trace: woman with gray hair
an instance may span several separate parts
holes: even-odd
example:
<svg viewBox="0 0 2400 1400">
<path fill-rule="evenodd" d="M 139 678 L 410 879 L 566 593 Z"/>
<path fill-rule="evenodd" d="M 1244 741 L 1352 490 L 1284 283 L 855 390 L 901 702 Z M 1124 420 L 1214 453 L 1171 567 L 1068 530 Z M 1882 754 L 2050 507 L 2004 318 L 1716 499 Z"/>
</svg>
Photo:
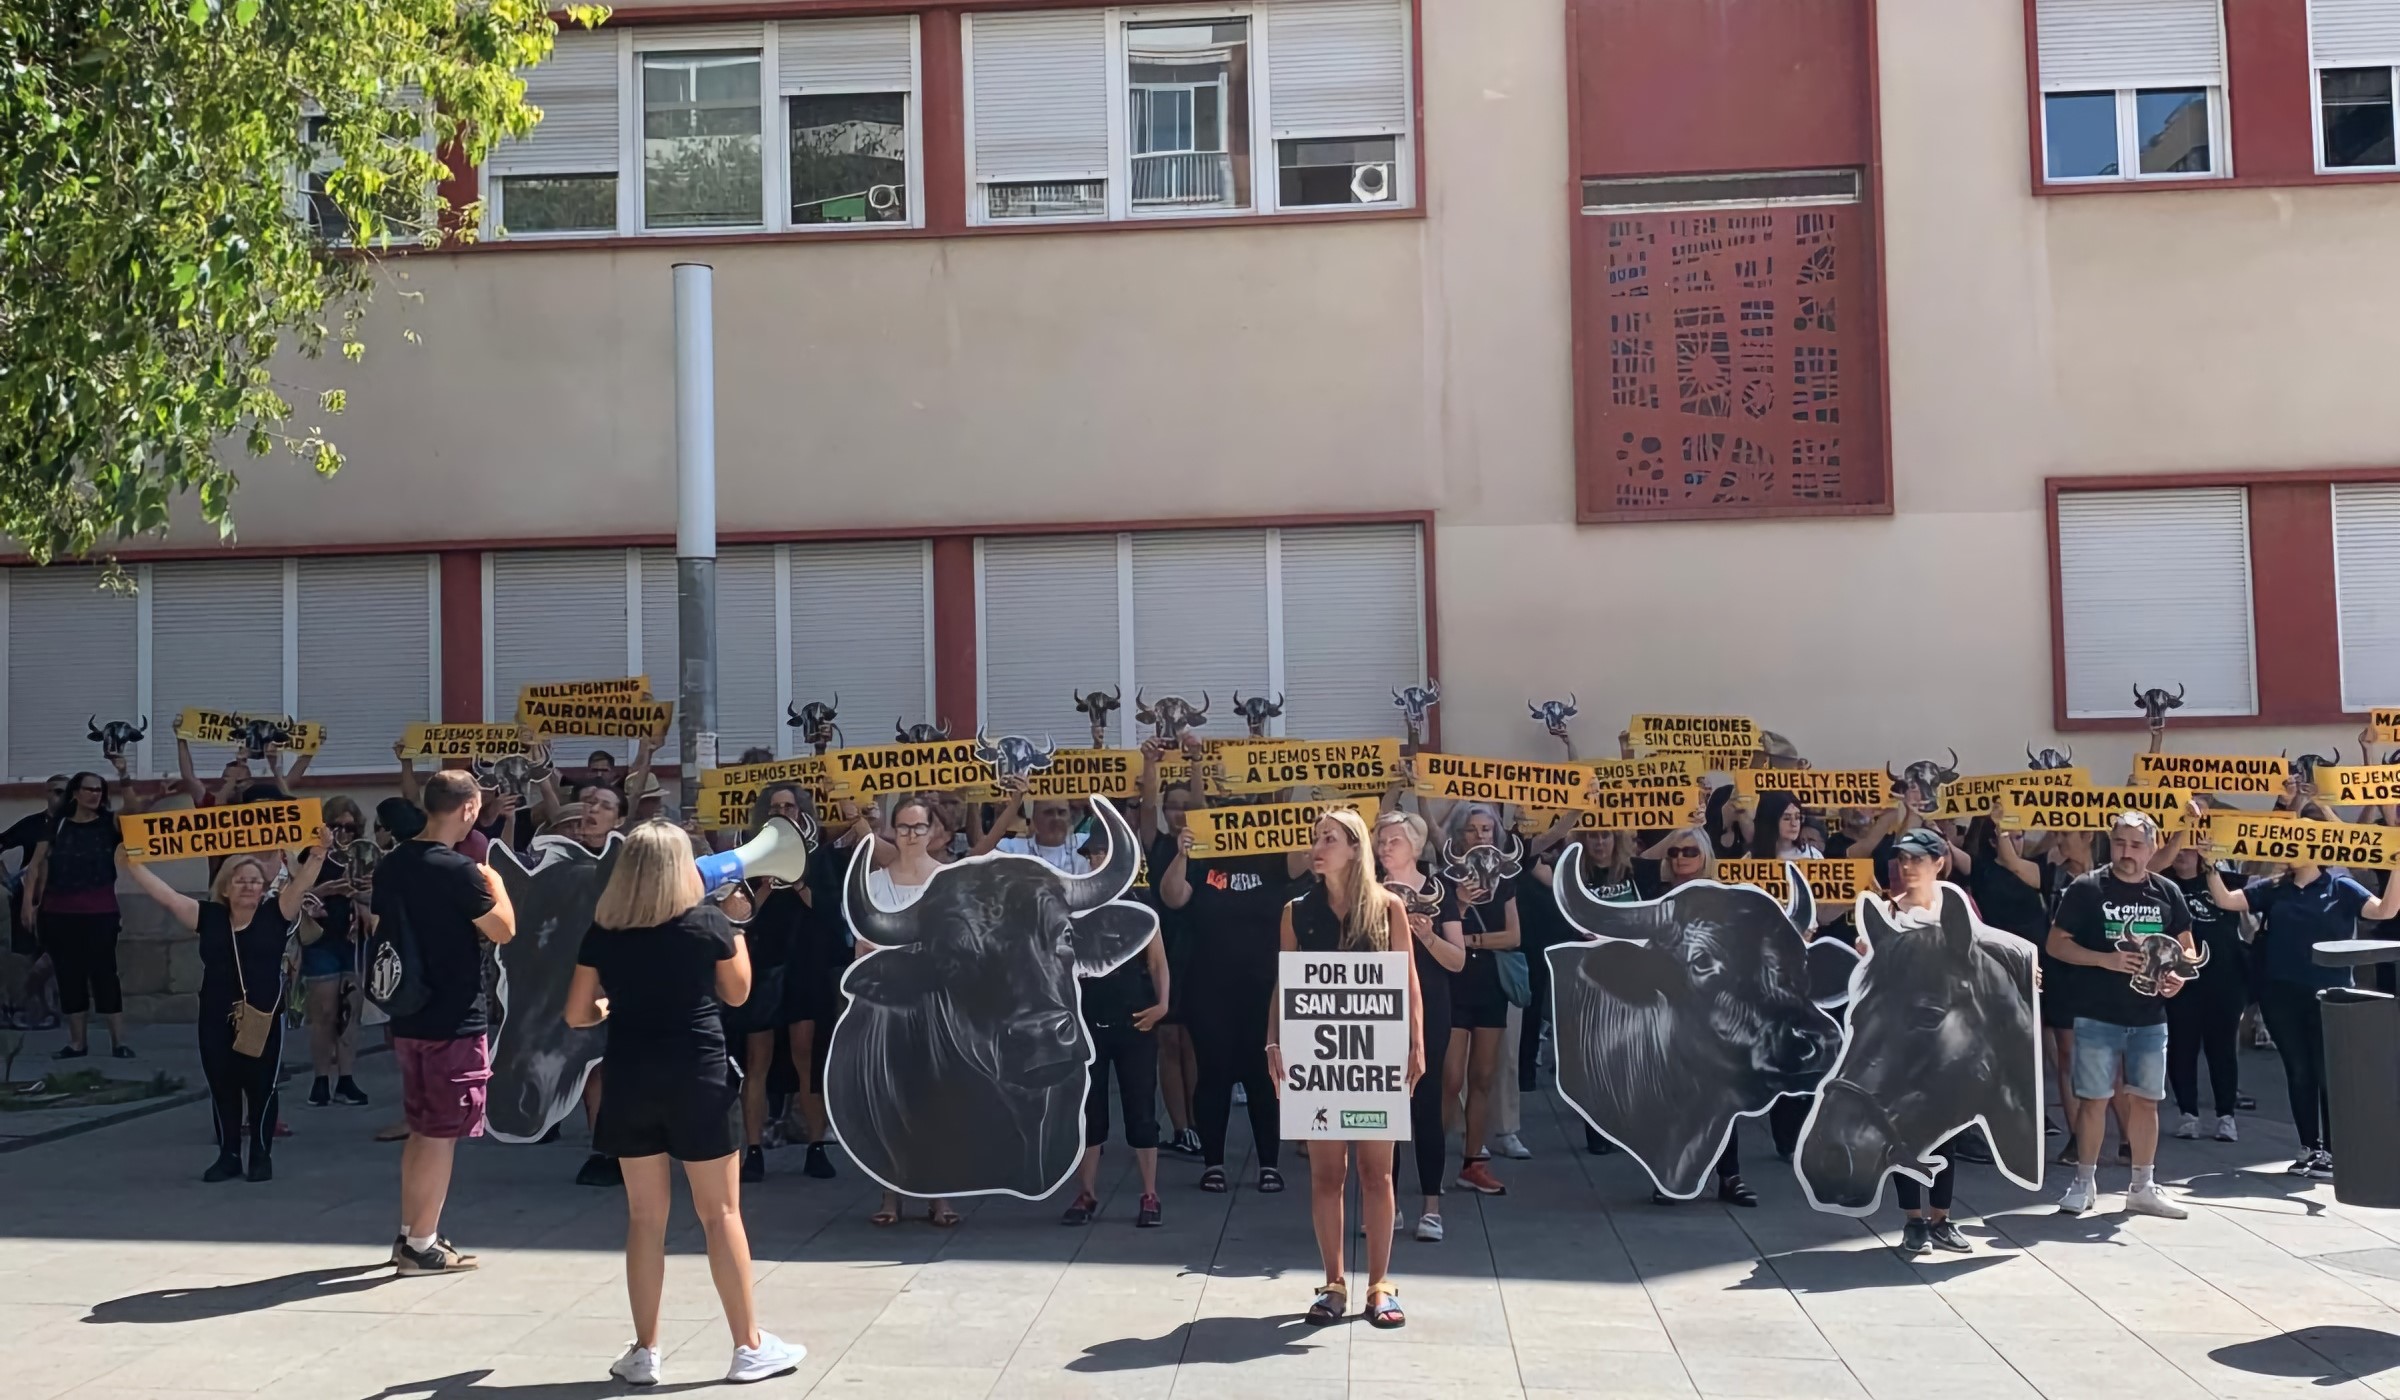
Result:
<svg viewBox="0 0 2400 1400">
<path fill-rule="evenodd" d="M 1452 1027 L 1444 1063 L 1445 1104 L 1460 1103 L 1465 1161 L 1456 1179 L 1460 1186 L 1484 1195 L 1505 1195 L 1506 1187 L 1491 1173 L 1486 1135 L 1491 1125 L 1494 1084 L 1501 1062 L 1510 1009 L 1495 956 L 1518 949 L 1521 938 L 1514 879 L 1504 877 L 1487 889 L 1468 879 L 1453 886 L 1453 900 L 1442 916 L 1445 938 L 1455 929 L 1467 955 L 1463 968 L 1452 976 Z M 1454 814 L 1448 845 L 1462 852 L 1478 846 L 1499 846 L 1505 828 L 1499 808 L 1471 803 Z"/>
<path fill-rule="evenodd" d="M 1404 893 L 1422 1011 L 1419 1022 L 1447 1042 L 1451 1022 L 1450 981 L 1466 964 L 1466 953 L 1457 922 L 1439 917 L 1451 894 L 1441 878 L 1425 868 L 1423 855 L 1428 829 L 1422 816 L 1389 810 L 1380 816 L 1373 831 L 1373 849 L 1385 887 Z M 1445 1237 L 1440 1203 L 1446 1144 L 1443 1116 L 1443 1083 L 1440 1075 L 1427 1073 L 1410 1090 L 1411 1128 L 1417 1174 L 1423 1205 L 1414 1236 L 1422 1242 L 1439 1242 Z"/>
</svg>

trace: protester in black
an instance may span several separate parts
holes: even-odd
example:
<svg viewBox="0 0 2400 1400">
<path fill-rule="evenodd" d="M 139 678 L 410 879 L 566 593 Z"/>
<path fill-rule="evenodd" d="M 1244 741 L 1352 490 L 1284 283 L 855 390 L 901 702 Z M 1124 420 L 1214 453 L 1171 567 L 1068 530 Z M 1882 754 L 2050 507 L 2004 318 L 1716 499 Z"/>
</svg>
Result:
<svg viewBox="0 0 2400 1400">
<path fill-rule="evenodd" d="M 1423 865 L 1427 828 L 1423 818 L 1413 813 L 1388 811 L 1380 816 L 1373 832 L 1375 854 L 1385 886 L 1410 891 L 1403 899 L 1435 905 L 1434 913 L 1408 913 L 1421 1026 L 1434 1028 L 1436 1044 L 1451 1021 L 1450 981 L 1465 966 L 1466 954 L 1450 889 Z M 1423 1209 L 1413 1232 L 1420 1242 L 1440 1242 L 1444 1237 L 1441 1197 L 1446 1150 L 1442 1076 L 1429 1072 L 1419 1078 L 1411 1092 L 1411 1137 Z"/>
<path fill-rule="evenodd" d="M 355 887 L 345 852 L 364 836 L 364 817 L 355 800 L 339 794 L 324 801 L 323 813 L 333 844 L 316 881 L 304 897 L 303 910 L 308 920 L 301 929 L 300 973 L 314 1076 L 306 1101 L 313 1108 L 337 1102 L 360 1107 L 370 1102 L 353 1077 L 362 992 L 360 952 L 354 908 Z"/>
<path fill-rule="evenodd" d="M 1927 827 L 1903 832 L 1895 841 L 1890 863 L 1893 874 L 1889 921 L 1893 929 L 1928 937 L 1941 937 L 1940 916 L 1943 897 L 1941 882 L 1950 854 L 1948 841 Z M 1958 1253 L 1971 1252 L 1971 1245 L 1949 1219 L 1956 1174 L 1952 1158 L 1960 1141 L 1980 1134 L 1971 1127 L 1932 1147 L 1931 1154 L 1945 1159 L 1928 1190 L 1906 1174 L 1895 1175 L 1895 1194 L 1905 1216 L 1900 1252 L 1911 1257 L 1935 1248 Z M 1858 939 L 1861 957 L 1873 955 L 1864 937 Z"/>
<path fill-rule="evenodd" d="M 843 802 L 837 813 L 841 823 L 821 829 L 818 847 L 798 888 L 769 894 L 768 902 L 796 898 L 806 907 L 792 926 L 787 956 L 782 1014 L 795 1078 L 800 1131 L 806 1146 L 803 1174 L 813 1179 L 833 1179 L 837 1170 L 826 1148 L 827 1122 L 822 1095 L 825 1050 L 843 1002 L 838 983 L 854 957 L 851 932 L 842 911 L 841 883 L 857 842 L 877 839 L 855 807 Z M 764 904 L 755 920 L 768 914 Z"/>
<path fill-rule="evenodd" d="M 1130 959 L 1102 978 L 1078 978 L 1081 1013 L 1094 1050 L 1085 1103 L 1085 1150 L 1078 1164 L 1078 1192 L 1061 1217 L 1063 1225 L 1087 1225 L 1098 1209 L 1098 1175 L 1110 1125 L 1108 1097 L 1113 1074 L 1124 1122 L 1124 1141 L 1135 1157 L 1141 1189 L 1133 1223 L 1143 1229 L 1163 1224 L 1163 1209 L 1157 1193 L 1159 1040 L 1158 1031 L 1169 1010 L 1173 979 L 1163 939 L 1153 936 L 1139 959 Z"/>
<path fill-rule="evenodd" d="M 126 1043 L 117 951 L 120 923 L 114 855 L 121 843 L 119 824 L 110 805 L 106 780 L 87 770 L 69 779 L 65 807 L 29 860 L 20 916 L 28 926 L 37 926 L 56 975 L 61 1007 L 68 1021 L 69 1043 L 55 1054 L 61 1060 L 89 1055 L 88 1018 L 94 1009 L 106 1018 L 115 1058 L 133 1058 L 133 1048 Z"/>
<path fill-rule="evenodd" d="M 1503 878 L 1488 890 L 1463 882 L 1454 887 L 1454 918 L 1467 955 L 1464 967 L 1451 978 L 1451 1025 L 1443 1066 L 1445 1104 L 1458 1103 L 1464 1161 L 1455 1181 L 1460 1187 L 1487 1195 L 1504 1195 L 1507 1187 L 1492 1173 L 1487 1141 L 1510 1007 L 1496 959 L 1499 954 L 1518 951 L 1522 938 L 1515 878 Z M 1501 820 L 1497 810 L 1475 803 L 1459 812 L 1450 841 L 1460 851 L 1500 844 Z"/>
<path fill-rule="evenodd" d="M 766 1160 L 762 1137 L 767 1115 L 767 1088 L 778 1026 L 783 1020 L 790 963 L 809 911 L 797 887 L 763 879 L 749 882 L 750 917 L 742 930 L 752 959 L 753 979 L 747 1000 L 727 1009 L 725 1031 L 745 1070 L 742 1100 L 744 1142 L 741 1178 L 745 1183 L 764 1180 Z M 754 838 L 772 817 L 802 826 L 805 796 L 795 785 L 778 784 L 761 793 L 748 834 Z"/>
<path fill-rule="evenodd" d="M 1169 1014 L 1158 1028 L 1160 1089 L 1170 1128 L 1162 1147 L 1189 1157 L 1201 1156 L 1201 1143 L 1194 1124 L 1193 1099 L 1198 1077 L 1196 1054 L 1185 1016 L 1186 972 L 1193 945 L 1189 912 L 1166 907 L 1157 882 L 1174 857 L 1187 812 L 1200 801 L 1188 785 L 1179 785 L 1160 791 L 1159 766 L 1166 747 L 1154 737 L 1143 742 L 1142 806 L 1145 812 L 1156 812 L 1155 820 L 1145 819 L 1139 829 L 1151 833 L 1137 895 L 1156 910 L 1172 983 Z"/>
<path fill-rule="evenodd" d="M 2197 979 L 2167 1004 L 2169 1032 L 2168 1079 L 2180 1116 L 2172 1135 L 2183 1140 L 2200 1138 L 2198 1067 L 2204 1053 L 2208 1062 L 2216 1141 L 2238 1141 L 2236 1115 L 2239 1098 L 2238 1028 L 2250 994 L 2241 913 L 2220 907 L 2209 892 L 2209 863 L 2198 848 L 2183 844 L 2179 833 L 2168 874 L 2185 897 L 2192 918 L 2194 939 L 2208 958 Z"/>
<path fill-rule="evenodd" d="M 1638 875 L 1644 897 L 1656 900 L 1684 883 L 1716 879 L 1716 859 L 1705 832 L 1695 827 L 1673 830 L 1644 853 L 1644 859 L 1656 859 L 1655 874 Z M 1729 1134 L 1713 1169 L 1718 1181 L 1719 1200 L 1742 1207 L 1757 1207 L 1759 1198 L 1740 1176 L 1738 1134 Z M 1671 1206 L 1676 1201 L 1654 1187 L 1651 1198 L 1654 1205 Z"/>
</svg>

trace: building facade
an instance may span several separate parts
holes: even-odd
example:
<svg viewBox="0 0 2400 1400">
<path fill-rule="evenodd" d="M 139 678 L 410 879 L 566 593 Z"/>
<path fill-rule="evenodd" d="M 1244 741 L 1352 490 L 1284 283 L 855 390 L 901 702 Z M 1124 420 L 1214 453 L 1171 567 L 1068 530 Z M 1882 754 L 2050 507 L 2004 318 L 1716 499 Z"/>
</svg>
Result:
<svg viewBox="0 0 2400 1400">
<path fill-rule="evenodd" d="M 1283 730 L 1316 737 L 1397 730 L 1391 689 L 1437 676 L 1445 748 L 1543 753 L 1527 699 L 1575 696 L 1589 754 L 1634 710 L 1750 713 L 1824 764 L 1903 760 L 1955 746 L 1977 771 L 2063 741 L 2105 773 L 2135 741 L 2134 686 L 2183 686 L 2182 746 L 2252 752 L 2351 740 L 2368 705 L 2400 703 L 2400 271 L 2393 111 L 2400 0 L 1272 0 L 1181 6 L 762 0 L 627 4 L 528 78 L 546 124 L 472 176 L 489 216 L 476 247 L 392 257 L 362 366 L 295 365 L 296 384 L 345 388 L 347 471 L 325 482 L 282 460 L 246 468 L 236 552 L 177 538 L 145 554 L 138 598 L 100 595 L 77 570 L 7 571 L 8 778 L 90 763 L 84 716 L 167 719 L 182 705 L 260 706 L 328 723 L 327 773 L 384 771 L 403 723 L 507 717 L 520 683 L 674 670 L 672 264 L 715 267 L 722 728 L 726 747 L 791 745 L 782 706 L 838 696 L 850 743 L 883 741 L 890 721 L 1075 736 L 1070 690 L 1287 695 Z"/>
</svg>

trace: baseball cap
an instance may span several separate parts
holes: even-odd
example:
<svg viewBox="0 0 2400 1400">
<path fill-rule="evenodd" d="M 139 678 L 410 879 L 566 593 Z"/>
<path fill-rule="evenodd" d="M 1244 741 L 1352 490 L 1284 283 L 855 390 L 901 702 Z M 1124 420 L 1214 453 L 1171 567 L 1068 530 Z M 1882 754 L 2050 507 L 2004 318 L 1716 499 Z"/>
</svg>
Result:
<svg viewBox="0 0 2400 1400">
<path fill-rule="evenodd" d="M 1938 858 L 1946 853 L 1946 843 L 1941 836 L 1928 828 L 1916 828 L 1904 832 L 1895 839 L 1894 855 L 1911 855 L 1929 858 Z"/>
</svg>

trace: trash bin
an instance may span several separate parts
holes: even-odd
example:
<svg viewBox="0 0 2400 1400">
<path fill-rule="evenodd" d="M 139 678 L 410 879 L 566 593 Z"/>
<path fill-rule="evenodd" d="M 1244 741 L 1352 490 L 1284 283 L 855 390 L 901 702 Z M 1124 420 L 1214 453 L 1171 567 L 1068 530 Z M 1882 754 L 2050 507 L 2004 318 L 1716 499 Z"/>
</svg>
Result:
<svg viewBox="0 0 2400 1400">
<path fill-rule="evenodd" d="M 2336 1148 L 2335 1196 L 2343 1204 L 2379 1208 L 2400 1207 L 2400 999 L 2389 993 L 2341 986 L 2320 992 L 2331 1136 Z"/>
</svg>

